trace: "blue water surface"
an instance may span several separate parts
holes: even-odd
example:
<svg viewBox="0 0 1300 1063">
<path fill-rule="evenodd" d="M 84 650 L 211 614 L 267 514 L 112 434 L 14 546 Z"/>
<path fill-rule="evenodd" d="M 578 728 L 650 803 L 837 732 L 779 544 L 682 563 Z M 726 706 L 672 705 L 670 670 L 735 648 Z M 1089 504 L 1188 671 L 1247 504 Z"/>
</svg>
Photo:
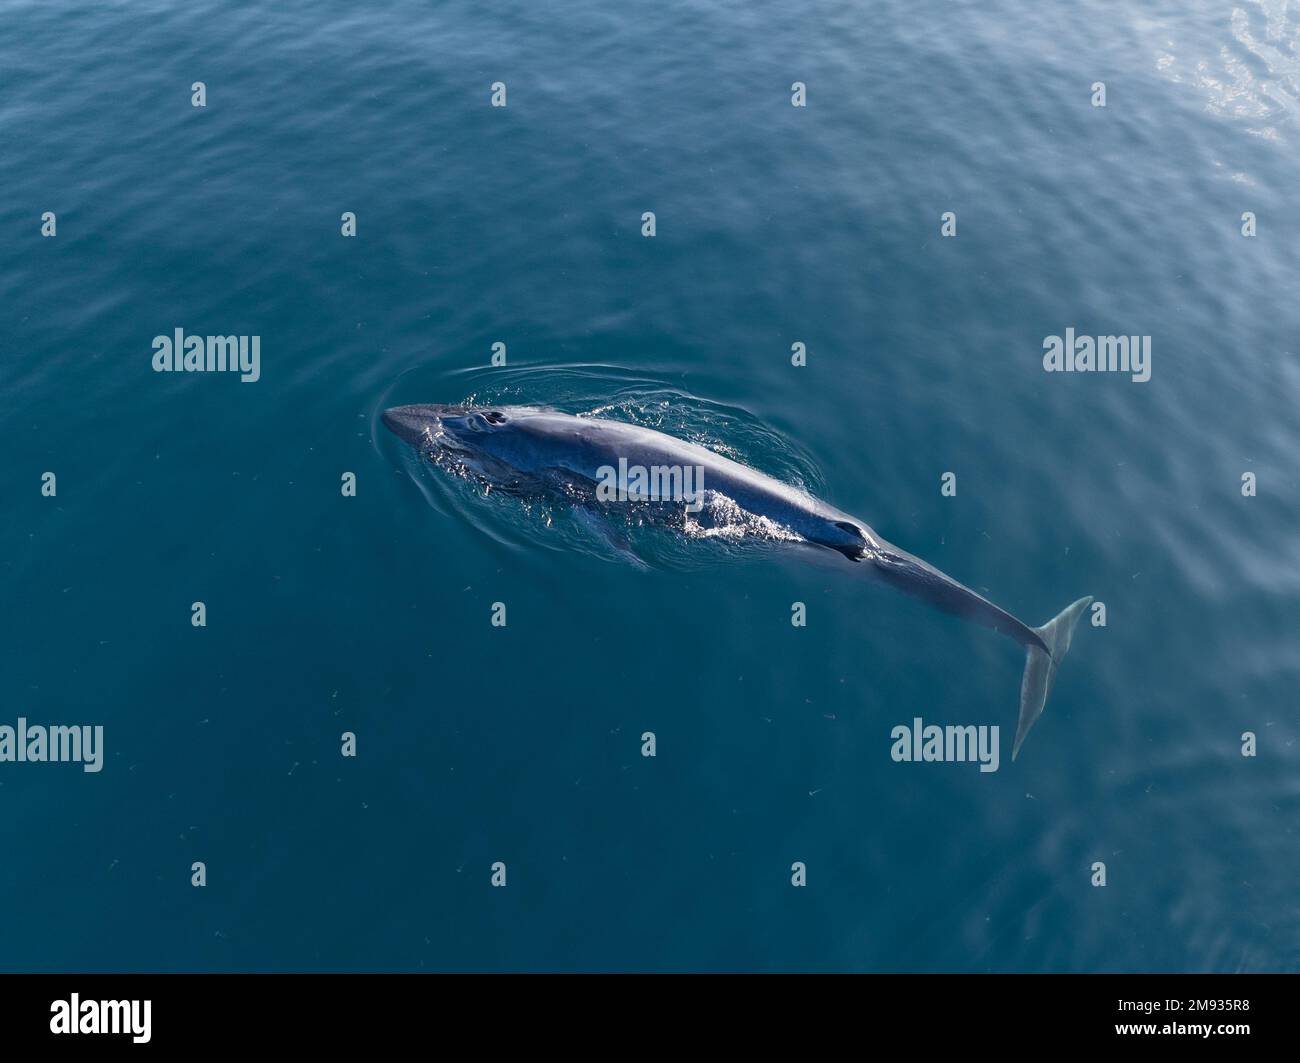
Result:
<svg viewBox="0 0 1300 1063">
<path fill-rule="evenodd" d="M 0 970 L 1257 971 L 1300 967 L 1297 698 L 1300 681 L 1300 13 L 1278 0 L 1117 2 L 727 0 L 188 3 L 3 1 L 0 14 L 0 721 L 104 725 L 105 767 L 0 763 Z M 1017 646 L 801 551 L 665 544 L 643 569 L 579 542 L 567 524 L 436 484 L 375 421 L 385 404 L 466 400 L 536 402 L 662 425 L 801 483 L 1035 625 L 1086 593 L 1106 603 L 1106 627 L 1081 627 L 1043 718 L 1013 765 L 1010 750 L 1022 662 Z M 152 338 L 174 331 L 261 336 L 261 379 L 152 372 Z M 891 728 L 914 720 L 1002 727 L 1001 768 L 891 761 Z M 1043 339 L 1065 331 L 1151 336 L 1152 378 L 1043 372 Z"/>
</svg>

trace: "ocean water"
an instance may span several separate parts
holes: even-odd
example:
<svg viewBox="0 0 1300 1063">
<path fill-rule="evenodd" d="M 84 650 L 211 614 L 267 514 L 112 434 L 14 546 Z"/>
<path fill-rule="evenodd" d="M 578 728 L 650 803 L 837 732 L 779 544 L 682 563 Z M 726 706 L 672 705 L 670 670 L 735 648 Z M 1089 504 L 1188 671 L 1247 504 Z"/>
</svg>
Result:
<svg viewBox="0 0 1300 1063">
<path fill-rule="evenodd" d="M 1300 9 L 1281 0 L 1114 2 L 511 2 L 0 3 L 0 721 L 103 725 L 104 769 L 0 762 L 0 970 L 1260 971 L 1300 967 L 1297 698 L 1300 681 Z M 1086 593 L 1106 604 L 1106 627 L 1082 626 L 1044 714 L 1014 765 L 1009 757 L 1022 662 L 1017 646 L 831 564 L 770 543 L 647 541 L 641 567 L 586 542 L 564 515 L 490 498 L 415 462 L 376 420 L 387 404 L 526 401 L 666 426 L 805 486 L 1034 624 Z M 1001 725 L 1001 768 L 893 762 L 890 729 L 913 721 Z M 152 339 L 174 331 L 260 336 L 261 379 L 152 372 Z M 1151 336 L 1151 378 L 1043 372 L 1043 340 L 1065 332 Z"/>
</svg>

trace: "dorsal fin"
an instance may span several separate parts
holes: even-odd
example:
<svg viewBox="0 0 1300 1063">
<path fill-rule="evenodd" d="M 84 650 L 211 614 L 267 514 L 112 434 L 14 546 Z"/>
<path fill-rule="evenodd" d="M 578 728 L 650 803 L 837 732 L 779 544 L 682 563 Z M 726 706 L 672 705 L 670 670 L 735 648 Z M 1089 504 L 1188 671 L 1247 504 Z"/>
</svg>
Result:
<svg viewBox="0 0 1300 1063">
<path fill-rule="evenodd" d="M 849 521 L 833 521 L 834 526 L 858 539 L 861 545 L 827 544 L 850 560 L 858 563 L 864 559 L 867 540 L 861 528 Z"/>
</svg>

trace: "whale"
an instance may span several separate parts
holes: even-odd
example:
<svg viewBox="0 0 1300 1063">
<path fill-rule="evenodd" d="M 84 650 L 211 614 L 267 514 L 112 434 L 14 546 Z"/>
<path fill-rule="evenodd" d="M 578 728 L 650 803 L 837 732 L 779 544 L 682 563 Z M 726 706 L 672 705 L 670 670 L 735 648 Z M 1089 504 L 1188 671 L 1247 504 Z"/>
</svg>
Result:
<svg viewBox="0 0 1300 1063">
<path fill-rule="evenodd" d="M 680 488 L 688 482 L 790 533 L 793 540 L 836 553 L 872 576 L 941 610 L 1011 638 L 1026 651 L 1012 759 L 1016 760 L 1026 736 L 1041 716 L 1080 617 L 1094 599 L 1082 596 L 1040 627 L 1029 625 L 915 555 L 885 540 L 863 521 L 793 486 L 703 446 L 646 427 L 603 417 L 573 415 L 541 407 L 419 404 L 384 409 L 382 424 L 424 458 L 469 471 L 502 491 L 524 494 L 560 488 L 573 503 L 595 513 L 607 506 L 650 505 L 687 510 L 699 499 L 653 491 L 654 485 Z M 631 491 L 629 469 L 644 471 Z"/>
</svg>

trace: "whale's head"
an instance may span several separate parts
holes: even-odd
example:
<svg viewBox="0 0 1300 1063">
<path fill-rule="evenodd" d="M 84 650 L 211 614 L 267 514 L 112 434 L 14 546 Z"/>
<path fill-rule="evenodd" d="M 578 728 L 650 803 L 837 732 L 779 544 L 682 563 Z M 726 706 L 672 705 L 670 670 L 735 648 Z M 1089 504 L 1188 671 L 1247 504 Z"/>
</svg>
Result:
<svg viewBox="0 0 1300 1063">
<path fill-rule="evenodd" d="M 386 409 L 382 415 L 383 424 L 397 436 L 425 455 L 449 455 L 479 466 L 490 463 L 492 472 L 531 473 L 546 462 L 548 434 L 539 431 L 539 411 L 528 407 L 468 407 L 455 405 L 420 404 Z"/>
<path fill-rule="evenodd" d="M 387 428 L 405 442 L 418 449 L 434 446 L 445 433 L 444 422 L 450 422 L 463 417 L 469 412 L 466 407 L 434 404 L 421 404 L 389 408 L 382 412 L 382 421 Z"/>
</svg>

